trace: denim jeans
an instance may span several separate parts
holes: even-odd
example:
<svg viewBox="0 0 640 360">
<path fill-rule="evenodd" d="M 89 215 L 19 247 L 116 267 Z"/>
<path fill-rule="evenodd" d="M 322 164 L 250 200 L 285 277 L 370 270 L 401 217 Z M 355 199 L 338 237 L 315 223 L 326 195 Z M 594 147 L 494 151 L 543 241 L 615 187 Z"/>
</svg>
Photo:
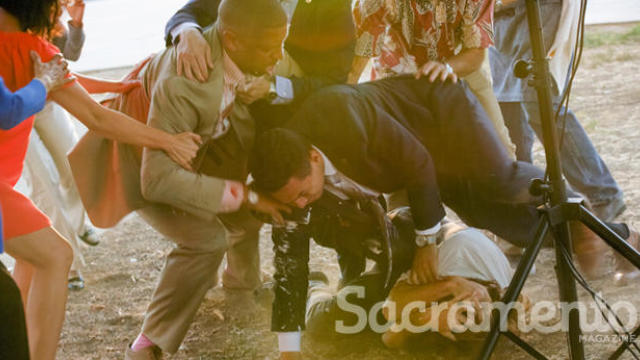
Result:
<svg viewBox="0 0 640 360">
<path fill-rule="evenodd" d="M 564 174 L 571 186 L 586 197 L 594 206 L 605 205 L 624 195 L 573 112 L 563 107 L 559 116 L 558 127 L 558 140 L 562 140 L 560 153 Z M 542 141 L 542 130 L 538 102 L 501 102 L 500 106 L 513 143 L 516 145 L 516 156 L 518 160 L 532 162 L 532 148 L 534 140 L 534 132 Z M 562 135 L 563 126 L 562 117 L 566 111 L 565 133 Z"/>
</svg>

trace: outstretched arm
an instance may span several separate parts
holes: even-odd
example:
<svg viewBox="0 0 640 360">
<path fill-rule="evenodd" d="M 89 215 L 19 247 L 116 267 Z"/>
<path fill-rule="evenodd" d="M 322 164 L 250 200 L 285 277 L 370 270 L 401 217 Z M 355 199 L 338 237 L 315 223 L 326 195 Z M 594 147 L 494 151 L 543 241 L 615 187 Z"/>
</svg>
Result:
<svg viewBox="0 0 640 360">
<path fill-rule="evenodd" d="M 1 77 L 0 79 L 0 129 L 7 130 L 11 129 L 19 124 L 23 121 L 41 110 L 44 106 L 47 92 L 42 82 L 36 79 L 32 80 L 29 84 L 14 93 L 7 89 Z"/>
<path fill-rule="evenodd" d="M 142 85 L 139 80 L 127 80 L 123 81 L 102 79 L 83 75 L 74 72 L 74 75 L 85 90 L 91 94 L 110 93 L 120 93 L 124 94 Z"/>
<path fill-rule="evenodd" d="M 71 19 L 68 22 L 68 27 L 66 32 L 64 45 L 61 47 L 65 58 L 74 61 L 78 60 L 81 54 L 85 40 L 85 36 L 83 28 L 83 20 L 85 8 L 84 0 L 76 0 L 71 4 L 66 4 L 65 7 Z"/>
<path fill-rule="evenodd" d="M 201 138 L 197 135 L 189 132 L 173 135 L 149 127 L 144 124 L 133 119 L 126 115 L 102 106 L 92 99 L 86 91 L 79 85 L 75 83 L 70 86 L 58 89 L 50 94 L 51 98 L 73 115 L 90 129 L 108 138 L 135 145 L 156 149 L 164 150 L 172 159 L 189 170 L 191 161 L 196 155 Z"/>
</svg>

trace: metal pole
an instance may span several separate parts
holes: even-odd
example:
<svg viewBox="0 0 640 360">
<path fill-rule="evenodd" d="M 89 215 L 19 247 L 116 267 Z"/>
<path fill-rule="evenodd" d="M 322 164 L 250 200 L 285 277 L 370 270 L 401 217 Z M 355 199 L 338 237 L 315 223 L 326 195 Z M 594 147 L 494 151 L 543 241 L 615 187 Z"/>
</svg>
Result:
<svg viewBox="0 0 640 360">
<path fill-rule="evenodd" d="M 533 241 L 526 249 L 519 264 L 508 288 L 502 299 L 502 303 L 509 304 L 516 301 L 523 288 L 527 278 L 543 245 L 545 238 L 549 231 L 549 222 L 546 215 L 542 217 L 537 229 L 535 237 Z M 508 313 L 501 313 L 498 311 L 493 311 L 491 321 L 491 329 L 485 340 L 480 354 L 479 359 L 484 360 L 489 360 L 494 350 L 501 332 L 501 328 L 507 323 L 507 317 Z"/>
<path fill-rule="evenodd" d="M 553 119 L 553 106 L 551 92 L 551 80 L 549 74 L 549 67 L 542 32 L 540 9 L 537 0 L 525 0 L 533 58 L 533 69 L 534 81 L 539 104 L 548 175 L 551 188 L 550 199 L 550 206 L 553 207 L 565 203 L 567 199 L 566 189 L 562 173 L 556 129 L 556 125 Z M 564 304 L 562 311 L 567 311 L 571 307 L 565 306 L 578 300 L 575 281 L 572 276 L 565 258 L 562 254 L 559 246 L 564 246 L 571 251 L 572 247 L 569 229 L 569 224 L 565 222 L 554 227 L 554 232 L 556 244 L 556 271 L 559 284 L 560 301 Z M 584 359 L 584 348 L 579 338 L 581 333 L 579 322 L 579 315 L 577 309 L 573 309 L 569 314 L 569 329 L 568 340 L 571 359 Z"/>
</svg>

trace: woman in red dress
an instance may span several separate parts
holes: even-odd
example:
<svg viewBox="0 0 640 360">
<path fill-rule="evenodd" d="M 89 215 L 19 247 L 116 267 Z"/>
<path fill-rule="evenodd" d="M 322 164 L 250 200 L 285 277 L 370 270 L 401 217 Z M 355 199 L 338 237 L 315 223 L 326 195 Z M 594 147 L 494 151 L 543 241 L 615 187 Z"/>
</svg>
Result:
<svg viewBox="0 0 640 360">
<path fill-rule="evenodd" d="M 20 176 L 33 122 L 33 116 L 10 130 L 0 130 L 0 204 L 4 218 L 5 249 L 16 261 L 14 276 L 23 297 L 32 360 L 54 359 L 65 312 L 67 293 L 66 279 L 73 256 L 70 244 L 51 227 L 49 219 L 33 205 L 31 201 L 13 189 Z M 57 0 L 0 0 L 0 75 L 10 90 L 15 91 L 30 82 L 34 76 L 30 51 L 34 51 L 46 62 L 60 51 L 41 37 L 47 35 L 56 24 L 59 4 Z M 124 115 L 101 106 L 92 99 L 83 88 L 74 81 L 49 93 L 49 98 L 55 101 L 86 125 L 90 129 L 112 139 L 147 147 L 165 150 L 172 159 L 186 168 L 196 153 L 201 138 L 191 133 L 173 135 L 151 128 Z"/>
</svg>

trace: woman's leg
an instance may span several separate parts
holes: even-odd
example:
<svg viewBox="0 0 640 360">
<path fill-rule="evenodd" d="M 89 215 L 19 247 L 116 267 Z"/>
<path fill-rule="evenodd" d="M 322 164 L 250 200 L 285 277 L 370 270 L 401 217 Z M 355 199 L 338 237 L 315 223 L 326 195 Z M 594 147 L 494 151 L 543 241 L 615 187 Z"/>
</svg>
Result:
<svg viewBox="0 0 640 360">
<path fill-rule="evenodd" d="M 67 275 L 73 259 L 73 252 L 67 241 L 50 227 L 28 234 L 9 239 L 6 243 L 6 251 L 19 261 L 28 262 L 33 268 L 25 310 L 31 357 L 35 360 L 51 360 L 55 358 L 59 337 L 64 319 L 67 294 Z M 25 277 L 19 280 L 24 281 Z M 27 285 L 22 283 L 22 287 Z"/>
<path fill-rule="evenodd" d="M 14 268 L 13 277 L 20 291 L 21 296 L 24 308 L 26 308 L 30 287 L 33 274 L 33 267 L 27 262 L 23 260 L 17 259 Z"/>
</svg>

